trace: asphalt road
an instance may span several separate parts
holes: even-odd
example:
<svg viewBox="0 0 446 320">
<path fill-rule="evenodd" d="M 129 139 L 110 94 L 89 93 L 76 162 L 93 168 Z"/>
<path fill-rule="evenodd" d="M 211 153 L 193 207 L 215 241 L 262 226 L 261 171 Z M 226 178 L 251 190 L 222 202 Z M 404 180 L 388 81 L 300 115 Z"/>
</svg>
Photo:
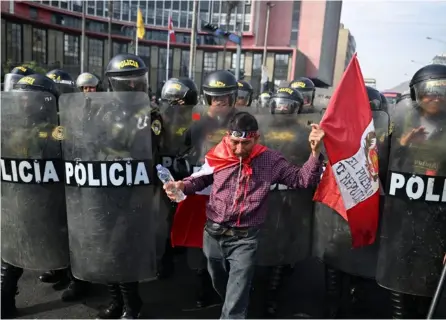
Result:
<svg viewBox="0 0 446 320">
<path fill-rule="evenodd" d="M 184 255 L 177 257 L 175 274 L 172 278 L 165 280 L 157 280 L 141 284 L 140 291 L 145 304 L 142 313 L 143 318 L 167 319 L 182 318 L 195 318 L 199 319 L 212 318 L 219 318 L 220 308 L 217 298 L 215 304 L 207 308 L 201 309 L 196 309 L 194 303 L 194 274 L 189 269 Z M 94 318 L 100 307 L 107 304 L 109 298 L 105 286 L 97 285 L 92 286 L 88 295 L 84 300 L 77 303 L 65 303 L 60 300 L 61 291 L 55 291 L 50 284 L 43 284 L 38 281 L 38 272 L 26 271 L 19 283 L 19 294 L 16 299 L 20 318 L 48 319 L 53 318 Z M 277 318 L 322 318 L 324 303 L 324 286 L 323 265 L 318 261 L 311 259 L 297 265 L 293 272 L 284 285 L 279 296 L 280 307 Z M 381 288 L 372 281 L 367 281 L 365 285 L 366 291 L 366 303 L 359 309 L 351 313 L 340 313 L 343 318 L 390 318 L 389 295 L 387 291 Z M 254 284 L 249 318 L 264 318 L 265 294 L 265 269 L 259 269 Z M 437 317 L 446 316 L 446 310 L 442 311 Z M 443 303 L 443 310 L 446 305 Z"/>
</svg>

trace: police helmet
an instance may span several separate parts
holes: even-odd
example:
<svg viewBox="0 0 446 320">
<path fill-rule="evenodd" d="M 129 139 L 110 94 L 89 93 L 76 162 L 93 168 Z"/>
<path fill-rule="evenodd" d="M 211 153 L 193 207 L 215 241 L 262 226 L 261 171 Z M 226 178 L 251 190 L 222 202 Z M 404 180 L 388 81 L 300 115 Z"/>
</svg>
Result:
<svg viewBox="0 0 446 320">
<path fill-rule="evenodd" d="M 205 98 L 206 103 L 211 106 L 213 97 L 229 96 L 229 107 L 233 107 L 235 105 L 238 88 L 238 84 L 236 79 L 234 75 L 230 72 L 225 70 L 222 70 L 213 72 L 206 77 L 203 83 L 203 91 Z"/>
<path fill-rule="evenodd" d="M 288 114 L 300 113 L 304 102 L 303 94 L 297 90 L 290 88 L 279 88 L 276 93 L 272 97 L 270 103 L 270 112 L 273 114 L 279 113 Z"/>
<path fill-rule="evenodd" d="M 76 86 L 82 91 L 83 91 L 85 86 L 90 88 L 94 87 L 96 90 L 96 92 L 100 92 L 103 91 L 102 82 L 100 78 L 96 75 L 92 73 L 87 72 L 83 72 L 85 73 L 80 74 L 77 79 L 76 82 Z"/>
<path fill-rule="evenodd" d="M 387 112 L 388 112 L 388 104 L 389 106 L 387 98 L 381 93 L 380 92 L 381 102 L 381 110 Z"/>
<path fill-rule="evenodd" d="M 25 76 L 18 81 L 13 87 L 12 92 L 17 92 L 21 93 L 17 97 L 20 101 L 19 105 L 24 108 L 24 113 L 34 121 L 45 121 L 48 117 L 55 116 L 57 111 L 57 99 L 59 95 L 59 91 L 56 83 L 53 82 L 52 79 L 40 74 L 34 74 L 27 76 Z M 33 92 L 41 92 L 42 94 L 31 93 Z M 38 102 L 35 98 L 39 98 Z"/>
<path fill-rule="evenodd" d="M 250 83 L 244 80 L 239 80 L 238 83 L 237 101 L 237 105 L 242 106 L 247 106 L 247 107 L 251 106 L 253 93 L 253 88 Z"/>
<path fill-rule="evenodd" d="M 60 93 L 60 94 L 67 93 L 72 93 L 77 91 L 75 84 L 75 82 L 71 75 L 67 72 L 63 70 L 59 69 L 55 69 L 51 71 L 49 71 L 46 75 L 47 77 L 51 79 L 55 82 Z"/>
<path fill-rule="evenodd" d="M 382 104 L 381 95 L 379 91 L 369 86 L 365 86 L 370 104 L 372 110 L 382 110 Z"/>
<path fill-rule="evenodd" d="M 316 88 L 312 80 L 308 78 L 304 77 L 300 77 L 290 82 L 289 87 L 298 91 L 301 92 L 304 99 L 304 106 L 308 106 L 312 105 L 315 97 L 315 94 Z"/>
<path fill-rule="evenodd" d="M 23 66 L 18 66 L 12 69 L 10 73 L 6 74 L 4 78 L 4 91 L 11 91 L 13 88 L 14 84 L 16 84 L 22 77 L 30 75 L 35 73 L 33 69 L 26 67 L 28 66 L 21 65 Z"/>
<path fill-rule="evenodd" d="M 198 102 L 198 90 L 196 85 L 192 79 L 185 77 L 180 78 L 172 78 L 165 82 L 162 88 L 161 97 L 162 100 L 167 101 L 170 105 L 174 105 L 181 104 L 189 106 L 195 106 Z"/>
<path fill-rule="evenodd" d="M 143 60 L 139 56 L 129 53 L 121 53 L 112 58 L 107 66 L 105 74 L 108 79 L 110 90 L 118 92 L 138 91 L 148 93 L 149 86 L 148 75 L 148 69 Z"/>
<path fill-rule="evenodd" d="M 446 65 L 432 64 L 424 67 L 417 71 L 410 81 L 409 87 L 412 101 L 416 102 L 418 106 L 428 113 L 435 113 L 440 110 L 446 111 Z"/>
</svg>

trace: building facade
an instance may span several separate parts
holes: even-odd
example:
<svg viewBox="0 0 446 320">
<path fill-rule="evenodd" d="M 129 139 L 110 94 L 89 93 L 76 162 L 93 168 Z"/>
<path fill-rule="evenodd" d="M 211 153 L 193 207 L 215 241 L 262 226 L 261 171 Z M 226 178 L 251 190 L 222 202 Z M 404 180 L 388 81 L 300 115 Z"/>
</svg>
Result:
<svg viewBox="0 0 446 320">
<path fill-rule="evenodd" d="M 356 43 L 354 38 L 349 29 L 345 28 L 342 23 L 339 30 L 339 34 L 337 46 L 337 50 L 333 83 L 333 85 L 335 88 L 342 78 L 342 77 L 356 50 Z"/>
<path fill-rule="evenodd" d="M 446 53 L 442 54 L 440 54 L 435 56 L 432 61 L 433 64 L 439 64 L 446 65 Z"/>
<path fill-rule="evenodd" d="M 75 76 L 80 73 L 81 53 L 82 2 L 86 4 L 86 32 L 84 70 L 103 75 L 109 58 L 117 53 L 134 52 L 135 25 L 138 8 L 142 11 L 146 27 L 145 38 L 139 41 L 138 53 L 150 68 L 150 84 L 155 89 L 166 76 L 166 65 L 169 58 L 168 77 L 188 76 L 193 1 L 182 0 L 178 1 L 138 1 L 116 0 L 111 3 L 111 49 L 108 42 L 109 22 L 109 1 L 65 1 L 1 1 L 2 16 L 1 59 L 3 66 L 32 61 L 46 68 L 62 67 Z M 314 1 L 273 1 L 274 5 L 271 11 L 268 35 L 266 64 L 269 78 L 274 84 L 290 80 L 298 76 L 309 76 L 324 84 L 331 81 L 330 77 L 323 74 L 324 69 L 333 70 L 334 62 L 330 65 L 330 59 L 321 59 L 321 50 L 331 41 L 323 40 L 328 35 L 319 33 L 318 49 L 309 52 L 308 45 L 299 41 L 304 25 L 311 23 L 302 18 L 302 11 Z M 265 32 L 267 28 L 266 23 L 266 2 L 258 0 L 239 1 L 230 16 L 228 27 L 226 25 L 226 1 L 216 0 L 199 1 L 199 26 L 203 21 L 214 23 L 233 32 L 242 30 L 242 45 L 241 68 L 256 91 L 260 90 Z M 205 74 L 220 69 L 236 68 L 236 46 L 229 42 L 225 54 L 223 41 L 199 30 L 197 37 L 196 65 L 193 71 L 195 81 L 199 87 Z M 330 19 L 339 23 L 340 11 L 336 16 L 336 10 L 330 15 L 327 9 L 332 1 L 327 1 L 320 7 L 319 20 L 322 30 Z M 172 43 L 167 57 L 167 27 L 170 14 L 176 35 L 176 43 Z M 336 46 L 330 50 L 335 54 Z M 311 68 L 306 65 L 310 60 Z"/>
</svg>

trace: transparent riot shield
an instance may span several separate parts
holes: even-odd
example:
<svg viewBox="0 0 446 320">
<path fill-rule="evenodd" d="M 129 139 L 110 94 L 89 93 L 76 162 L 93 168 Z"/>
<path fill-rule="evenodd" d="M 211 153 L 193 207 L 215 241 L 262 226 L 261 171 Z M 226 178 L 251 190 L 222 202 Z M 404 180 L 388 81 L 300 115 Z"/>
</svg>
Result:
<svg viewBox="0 0 446 320">
<path fill-rule="evenodd" d="M 324 204 L 315 201 L 313 244 L 313 255 L 317 257 L 331 267 L 352 275 L 356 275 L 366 278 L 374 278 L 376 273 L 377 254 L 379 246 L 379 235 L 374 244 L 360 248 L 352 249 L 352 241 L 350 229 L 348 223 L 335 211 Z M 377 141 L 379 160 L 380 178 L 384 187 L 385 181 L 385 175 L 388 165 L 389 139 L 389 117 L 387 113 L 383 111 L 373 111 L 372 114 L 374 122 Z M 381 197 L 380 206 L 381 204 L 380 212 L 381 214 L 384 201 L 384 197 Z"/>
<path fill-rule="evenodd" d="M 263 266 L 272 266 L 288 264 L 293 264 L 308 257 L 311 252 L 311 240 L 313 215 L 313 196 L 315 188 L 294 190 L 282 185 L 272 185 L 268 200 L 268 212 L 266 220 L 261 230 L 258 251 L 258 265 Z M 321 119 L 321 113 L 290 115 L 286 114 L 268 115 L 255 114 L 261 134 L 260 142 L 269 148 L 281 152 L 287 160 L 298 166 L 302 166 L 309 158 L 311 151 L 308 141 L 308 137 L 311 130 L 310 123 L 319 123 Z"/>
<path fill-rule="evenodd" d="M 445 201 L 446 157 L 446 118 L 440 112 L 426 119 L 419 108 L 415 108 L 410 112 L 406 112 L 397 116 L 404 120 L 396 122 L 392 137 L 385 205 L 381 222 L 381 238 L 376 277 L 378 284 L 393 291 L 414 295 L 433 297 L 442 269 L 442 263 L 446 250 L 446 208 Z M 416 133 L 421 127 L 425 129 Z"/>
<path fill-rule="evenodd" d="M 1 224 L 1 239 L 2 259 L 15 266 L 27 269 L 44 270 L 52 270 L 66 268 L 69 263 L 67 224 L 65 208 L 65 195 L 63 185 L 63 173 L 61 160 L 60 127 L 58 127 L 57 106 L 57 100 L 52 94 L 41 92 L 18 92 L 10 91 L 1 93 L 1 199 L 2 203 Z"/>
<path fill-rule="evenodd" d="M 84 93 L 65 94 L 60 97 L 60 120 L 64 130 L 63 152 L 65 164 L 65 182 L 72 274 L 79 279 L 99 283 L 140 281 L 156 277 L 156 220 L 158 207 L 154 198 L 154 185 L 155 181 L 152 151 L 152 132 L 159 133 L 159 123 L 151 120 L 149 97 L 145 93 L 135 92 Z"/>
</svg>

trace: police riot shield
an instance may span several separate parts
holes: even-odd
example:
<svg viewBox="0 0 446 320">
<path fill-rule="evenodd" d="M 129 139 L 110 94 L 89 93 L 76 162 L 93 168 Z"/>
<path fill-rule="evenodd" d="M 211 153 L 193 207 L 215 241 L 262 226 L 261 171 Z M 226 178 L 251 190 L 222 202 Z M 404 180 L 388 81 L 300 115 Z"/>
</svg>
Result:
<svg viewBox="0 0 446 320">
<path fill-rule="evenodd" d="M 157 208 L 154 199 L 154 176 L 152 146 L 152 132 L 159 135 L 159 124 L 151 120 L 149 96 L 141 92 L 106 92 L 85 94 L 81 93 L 65 94 L 60 97 L 60 120 L 64 130 L 63 153 L 65 164 L 65 183 L 72 275 L 79 279 L 97 283 L 142 281 L 156 276 L 156 227 Z"/>
<path fill-rule="evenodd" d="M 339 214 L 334 210 L 319 202 L 315 202 L 314 230 L 312 254 L 331 267 L 352 275 L 360 276 L 366 278 L 374 278 L 376 273 L 377 256 L 379 245 L 379 235 L 374 244 L 367 246 L 353 249 L 351 234 L 347 221 Z M 380 177 L 383 187 L 385 183 L 385 174 L 388 166 L 389 134 L 389 117 L 387 113 L 383 111 L 373 111 L 372 114 L 374 122 L 378 149 Z M 381 204 L 380 213 L 381 214 L 384 201 L 384 197 L 381 197 L 380 206 Z"/>
<path fill-rule="evenodd" d="M 302 189 L 296 190 L 290 189 L 283 185 L 271 185 L 271 191 L 268 198 L 268 212 L 266 220 L 261 229 L 258 250 L 258 265 L 263 266 L 272 266 L 288 264 L 293 264 L 308 257 L 311 252 L 311 241 L 313 214 L 313 196 L 315 188 Z M 255 115 L 258 122 L 261 135 L 261 143 L 271 149 L 281 152 L 287 160 L 298 166 L 302 166 L 309 158 L 311 151 L 308 140 L 312 123 L 319 123 L 321 119 L 321 113 L 293 115 L 283 114 L 271 115 Z"/>
<path fill-rule="evenodd" d="M 63 175 L 61 159 L 61 148 L 57 112 L 57 100 L 52 94 L 41 92 L 12 92 L 1 93 L 1 199 L 2 203 L 1 220 L 1 239 L 2 259 L 15 266 L 27 269 L 44 270 L 52 270 L 66 268 L 69 263 L 67 224 L 65 208 L 65 197 L 63 185 Z"/>
<path fill-rule="evenodd" d="M 430 115 L 427 120 L 418 108 L 399 116 L 405 121 L 396 122 L 392 137 L 385 205 L 381 222 L 381 241 L 379 253 L 376 279 L 381 286 L 397 292 L 415 295 L 432 297 L 434 293 L 442 270 L 442 263 L 446 250 L 446 195 L 445 191 L 446 171 L 446 137 L 445 133 L 446 123 L 446 118 L 440 114 Z"/>
</svg>

